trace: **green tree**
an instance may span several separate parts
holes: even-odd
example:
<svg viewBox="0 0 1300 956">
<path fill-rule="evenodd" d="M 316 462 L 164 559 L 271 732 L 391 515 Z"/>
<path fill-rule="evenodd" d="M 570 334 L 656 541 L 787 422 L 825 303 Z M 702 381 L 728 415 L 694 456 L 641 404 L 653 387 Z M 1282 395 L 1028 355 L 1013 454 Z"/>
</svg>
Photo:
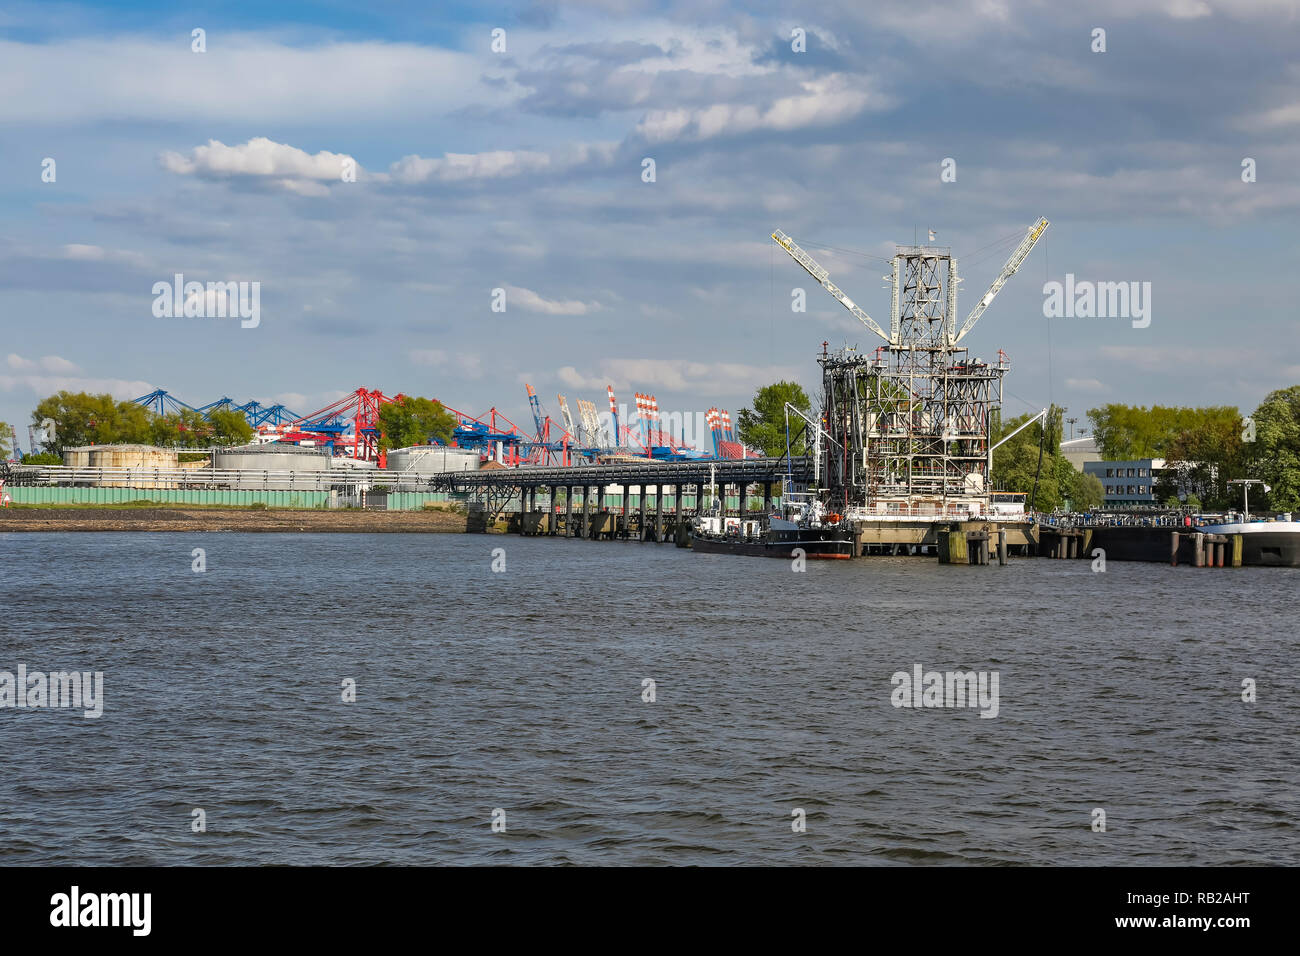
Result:
<svg viewBox="0 0 1300 956">
<path fill-rule="evenodd" d="M 11 426 L 7 423 L 0 421 L 0 460 L 7 460 L 13 452 L 13 447 L 10 443 L 10 436 L 14 434 L 16 443 L 16 434 Z"/>
<path fill-rule="evenodd" d="M 61 456 L 56 454 L 45 452 L 40 453 L 30 453 L 23 455 L 21 463 L 27 465 L 59 465 L 63 464 L 63 460 Z"/>
<path fill-rule="evenodd" d="M 1249 477 L 1262 478 L 1271 488 L 1264 497 L 1263 506 L 1278 511 L 1300 511 L 1300 385 L 1270 392 L 1252 415 L 1256 432 L 1256 442 L 1247 444 Z M 1240 501 L 1240 490 L 1234 487 L 1234 500 Z M 1253 506 L 1258 489 L 1252 487 L 1251 498 Z"/>
<path fill-rule="evenodd" d="M 380 448 L 386 450 L 424 444 L 436 439 L 447 444 L 456 425 L 455 416 L 449 412 L 437 401 L 421 397 L 400 396 L 396 401 L 382 405 L 378 413 L 379 443 Z"/>
<path fill-rule="evenodd" d="M 1104 484 L 1096 474 L 1075 472 L 1078 476 L 1071 498 L 1074 509 L 1080 511 L 1089 511 L 1100 507 L 1104 502 Z"/>
<path fill-rule="evenodd" d="M 150 442 L 160 446 L 201 447 L 207 445 L 212 430 L 210 425 L 200 412 L 182 408 L 179 412 L 162 415 L 153 414 L 150 423 Z"/>
<path fill-rule="evenodd" d="M 1232 406 L 1187 407 L 1141 406 L 1109 404 L 1087 412 L 1098 448 L 1104 459 L 1121 461 L 1157 457 L 1170 458 L 1175 444 L 1182 435 L 1208 428 L 1215 428 L 1227 421 L 1239 430 L 1240 411 Z"/>
<path fill-rule="evenodd" d="M 218 445 L 246 445 L 254 436 L 255 432 L 243 413 L 228 409 L 222 409 L 210 412 L 209 419 L 211 430 L 211 443 Z"/>
<path fill-rule="evenodd" d="M 1175 473 L 1181 487 L 1194 491 L 1207 508 L 1218 510 L 1231 507 L 1235 494 L 1233 486 L 1227 485 L 1230 480 L 1244 477 L 1247 469 L 1246 447 L 1242 440 L 1242 419 L 1237 408 L 1222 406 L 1195 410 L 1194 425 L 1178 433 L 1165 445 L 1166 468 Z"/>
<path fill-rule="evenodd" d="M 737 416 L 737 433 L 741 442 L 748 446 L 762 451 L 770 457 L 784 456 L 787 448 L 785 406 L 787 402 L 805 414 L 810 414 L 811 402 L 799 383 L 783 381 L 758 388 L 751 408 L 741 408 Z M 795 432 L 805 424 L 797 418 L 790 426 L 791 440 L 790 451 L 796 457 L 806 455 L 808 444 L 801 438 L 795 441 Z"/>
<path fill-rule="evenodd" d="M 1077 472 L 1067 460 L 1058 456 L 1061 433 L 1062 410 L 1053 406 L 1049 410 L 1046 425 L 1040 421 L 1028 426 L 995 450 L 991 483 L 995 489 L 1034 495 L 1033 506 L 1036 511 L 1051 511 L 1062 506 L 1072 490 Z M 1033 417 L 1027 413 L 1004 422 L 996 415 L 993 426 L 993 439 L 996 443 Z M 1042 445 L 1041 468 L 1039 468 L 1040 440 Z M 1038 479 L 1036 496 L 1034 492 L 1036 474 Z"/>
<path fill-rule="evenodd" d="M 33 424 L 38 426 L 47 418 L 55 422 L 55 437 L 46 450 L 60 455 L 64 448 L 90 444 L 131 443 L 146 443 L 152 441 L 152 420 L 155 416 L 148 408 L 129 402 L 117 402 L 108 394 L 73 393 L 63 390 L 39 402 L 32 415 Z"/>
</svg>

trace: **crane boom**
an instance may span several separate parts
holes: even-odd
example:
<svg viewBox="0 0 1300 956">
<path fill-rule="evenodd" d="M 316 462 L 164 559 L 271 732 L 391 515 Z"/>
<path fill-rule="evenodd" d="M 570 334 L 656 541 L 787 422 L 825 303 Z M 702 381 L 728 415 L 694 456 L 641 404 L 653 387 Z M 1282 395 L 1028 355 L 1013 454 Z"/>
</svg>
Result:
<svg viewBox="0 0 1300 956">
<path fill-rule="evenodd" d="M 577 435 L 570 410 L 564 395 L 557 396 L 565 429 L 572 437 Z"/>
<path fill-rule="evenodd" d="M 525 383 L 526 391 L 534 420 L 536 428 L 537 442 L 545 442 L 547 429 L 545 424 L 544 417 L 539 400 L 534 390 L 531 385 Z"/>
<path fill-rule="evenodd" d="M 1040 218 L 1028 231 L 1025 237 L 1009 258 L 1000 273 L 966 319 L 960 330 L 953 336 L 950 329 L 949 344 L 956 345 L 972 328 L 1009 278 L 1017 271 L 1029 254 L 1043 232 L 1049 224 L 1045 218 Z"/>
<path fill-rule="evenodd" d="M 780 230 L 776 230 L 771 237 L 835 298 L 859 320 L 888 343 L 895 344 L 887 333 L 829 279 L 829 272 L 817 263 L 807 252 L 800 247 L 786 234 Z"/>
</svg>

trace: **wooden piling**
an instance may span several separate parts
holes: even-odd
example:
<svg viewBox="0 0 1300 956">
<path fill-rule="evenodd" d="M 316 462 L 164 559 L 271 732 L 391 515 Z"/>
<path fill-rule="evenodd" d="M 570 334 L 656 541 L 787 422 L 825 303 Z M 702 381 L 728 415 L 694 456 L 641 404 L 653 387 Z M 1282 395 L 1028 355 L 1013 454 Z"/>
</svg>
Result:
<svg viewBox="0 0 1300 956">
<path fill-rule="evenodd" d="M 1233 534 L 1231 538 L 1232 557 L 1231 558 L 1231 567 L 1238 568 L 1242 566 L 1243 550 L 1244 538 L 1242 534 Z"/>
<path fill-rule="evenodd" d="M 999 529 L 997 533 L 997 554 L 999 567 L 1007 565 L 1007 533 L 1005 529 Z"/>
<path fill-rule="evenodd" d="M 1171 540 L 1171 566 L 1176 567 L 1178 563 L 1178 554 L 1180 537 L 1178 531 L 1173 531 L 1170 536 Z"/>
<path fill-rule="evenodd" d="M 938 551 L 940 563 L 964 565 L 969 564 L 969 554 L 967 549 L 966 536 L 963 531 L 950 529 L 938 531 Z"/>
</svg>

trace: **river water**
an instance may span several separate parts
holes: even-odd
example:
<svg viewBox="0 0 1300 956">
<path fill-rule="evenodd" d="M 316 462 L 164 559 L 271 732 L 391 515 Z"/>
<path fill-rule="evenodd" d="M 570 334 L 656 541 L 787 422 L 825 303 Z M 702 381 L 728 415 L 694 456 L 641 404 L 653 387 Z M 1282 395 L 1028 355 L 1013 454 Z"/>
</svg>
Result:
<svg viewBox="0 0 1300 956">
<path fill-rule="evenodd" d="M 103 716 L 50 707 L 0 708 L 0 864 L 555 864 L 1300 864 L 1296 593 L 1300 572 L 1288 569 L 1202 569 L 1113 562 L 1096 574 L 1088 561 L 1014 560 L 1007 568 L 941 566 L 931 557 L 811 563 L 800 574 L 786 561 L 695 554 L 666 545 L 445 534 L 0 534 L 0 670 L 103 672 Z M 971 707 L 895 707 L 894 673 L 922 670 L 997 672 L 997 715 Z M 1243 702 L 1243 679 L 1256 681 L 1256 701 Z M 195 573 L 193 548 L 204 548 L 206 571 Z"/>
</svg>

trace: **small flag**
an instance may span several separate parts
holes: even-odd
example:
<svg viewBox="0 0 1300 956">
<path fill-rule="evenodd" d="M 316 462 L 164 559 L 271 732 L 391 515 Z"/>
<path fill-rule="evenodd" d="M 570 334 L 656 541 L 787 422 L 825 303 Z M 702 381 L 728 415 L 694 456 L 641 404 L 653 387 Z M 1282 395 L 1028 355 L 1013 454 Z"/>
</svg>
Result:
<svg viewBox="0 0 1300 956">
<path fill-rule="evenodd" d="M 932 229 L 928 230 L 929 241 L 934 242 L 936 238 L 936 232 Z"/>
</svg>

